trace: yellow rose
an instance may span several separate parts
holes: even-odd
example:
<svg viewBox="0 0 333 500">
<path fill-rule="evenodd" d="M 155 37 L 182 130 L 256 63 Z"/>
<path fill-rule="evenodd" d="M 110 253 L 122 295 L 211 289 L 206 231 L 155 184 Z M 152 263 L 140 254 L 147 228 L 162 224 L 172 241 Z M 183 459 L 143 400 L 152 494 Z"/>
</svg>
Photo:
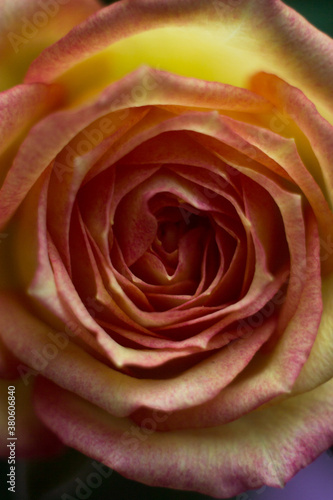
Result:
<svg viewBox="0 0 333 500">
<path fill-rule="evenodd" d="M 2 240 L 0 251 L 1 280 L 0 319 L 2 387 L 6 396 L 9 378 L 13 378 L 10 396 L 25 406 L 17 411 L 27 428 L 17 451 L 26 456 L 66 443 L 128 477 L 148 484 L 197 491 L 222 499 L 265 484 L 280 487 L 333 443 L 333 172 L 331 164 L 333 152 L 333 41 L 278 0 L 123 0 L 103 9 L 93 1 L 35 0 L 27 5 L 20 1 L 16 10 L 4 1 L 0 5 L 7 23 L 2 24 L 1 160 L 0 225 Z M 6 407 L 1 425 L 3 446 L 9 433 Z M 39 451 L 36 443 L 39 432 L 45 437 Z"/>
</svg>

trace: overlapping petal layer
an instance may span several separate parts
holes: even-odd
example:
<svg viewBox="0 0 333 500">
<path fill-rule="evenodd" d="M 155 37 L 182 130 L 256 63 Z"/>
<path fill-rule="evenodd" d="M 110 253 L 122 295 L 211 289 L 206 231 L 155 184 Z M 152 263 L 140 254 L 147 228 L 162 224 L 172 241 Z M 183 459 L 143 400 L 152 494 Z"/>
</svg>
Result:
<svg viewBox="0 0 333 500">
<path fill-rule="evenodd" d="M 226 498 L 251 488 L 257 488 L 264 484 L 281 487 L 301 468 L 312 462 L 318 454 L 329 446 L 333 439 L 332 417 L 332 380 L 312 391 L 305 393 L 273 407 L 256 411 L 228 424 L 208 429 L 186 430 L 164 433 L 152 431 L 157 422 L 167 421 L 168 415 L 155 411 L 155 420 L 143 421 L 141 427 L 133 425 L 130 420 L 116 418 L 55 385 L 43 380 L 36 391 L 35 403 L 38 415 L 63 441 L 120 472 L 125 476 L 148 484 L 197 491 L 219 498 Z"/>
<path fill-rule="evenodd" d="M 70 31 L 76 24 L 81 22 L 100 9 L 100 3 L 96 0 L 58 0 L 53 2 L 34 0 L 0 0 L 1 13 L 0 26 L 0 90 L 2 91 L 21 83 L 25 73 L 30 64 L 44 49 L 57 41 Z"/>
<path fill-rule="evenodd" d="M 44 52 L 31 66 L 26 78 L 27 82 L 43 81 L 49 83 L 69 71 L 65 79 L 66 85 L 75 94 L 105 87 L 108 83 L 123 76 L 143 64 L 203 80 L 222 82 L 246 88 L 249 77 L 260 71 L 276 74 L 298 88 L 303 88 L 306 94 L 333 120 L 331 87 L 332 75 L 332 61 L 331 38 L 317 30 L 293 10 L 278 0 L 245 0 L 234 2 L 231 6 L 228 0 L 207 1 L 203 0 L 164 0 L 157 3 L 153 0 L 141 0 L 135 2 L 123 1 L 102 9 Z M 95 81 L 89 80 L 83 83 L 78 75 L 91 73 Z M 99 67 L 101 72 L 99 80 L 95 78 Z M 222 59 L 224 64 L 215 64 Z"/>
<path fill-rule="evenodd" d="M 333 226 L 330 161 L 332 125 L 321 116 L 307 98 L 313 96 L 318 109 L 332 102 L 327 87 L 331 57 L 328 40 L 277 0 L 243 0 L 231 9 L 227 1 L 122 1 L 100 11 L 42 53 L 29 68 L 25 83 L 0 95 L 7 150 L 1 160 L 0 227 L 10 232 L 13 283 L 6 276 L 0 302 L 1 368 L 4 377 L 20 373 L 24 383 L 34 380 L 35 408 L 42 421 L 64 442 L 94 457 L 127 476 L 151 484 L 199 491 L 216 496 L 230 496 L 263 483 L 279 487 L 332 443 L 331 296 L 332 252 L 329 245 Z M 179 62 L 171 57 L 172 47 L 167 46 L 162 59 L 156 58 L 156 46 L 171 37 L 179 46 Z M 240 49 L 238 32 L 251 56 L 232 75 Z M 202 64 L 182 64 L 193 50 L 200 50 Z M 24 131 L 18 124 L 19 107 L 23 106 Z M 268 74 L 283 55 L 277 76 Z M 320 56 L 307 65 L 309 49 Z M 92 79 L 78 77 L 97 67 Z M 297 51 L 290 24 L 297 27 Z M 17 141 L 22 143 L 8 170 Z M 246 90 L 249 75 L 260 70 Z M 39 108 L 34 105 L 37 93 L 42 97 Z M 62 109 L 42 118 L 61 103 Z M 302 84 L 305 94 L 290 85 Z M 94 2 L 86 2 L 87 10 L 96 8 Z M 14 113 L 7 112 L 14 101 Z"/>
<path fill-rule="evenodd" d="M 274 308 L 274 314 L 279 316 L 273 346 L 298 308 L 305 282 L 307 255 L 301 192 L 288 165 L 289 157 L 271 156 L 252 140 L 257 128 L 221 114 L 192 111 L 203 91 L 194 81 L 143 68 L 121 82 L 111 86 L 96 102 L 76 111 L 58 113 L 34 128 L 27 138 L 2 188 L 4 221 L 11 215 L 31 185 L 36 183 L 26 200 L 20 223 L 19 242 L 30 238 L 29 248 L 38 259 L 27 267 L 26 256 L 18 256 L 30 293 L 66 324 L 77 323 L 79 344 L 119 366 L 126 364 L 141 367 L 141 360 L 156 359 L 144 367 L 156 366 L 188 354 L 208 353 L 227 344 L 242 333 L 235 322 L 256 314 L 274 297 L 289 276 L 285 304 Z M 125 102 L 114 101 L 115 94 L 145 84 L 148 79 L 155 81 L 142 106 L 125 109 Z M 247 111 L 257 113 L 271 108 L 249 91 L 235 89 L 224 106 L 232 110 L 241 94 L 248 101 Z M 302 193 L 317 193 L 313 206 L 324 225 L 333 217 L 310 175 Z M 226 85 L 206 83 L 206 106 L 215 106 L 217 95 L 226 91 Z M 32 147 L 43 130 L 51 144 L 36 157 Z M 275 148 L 293 148 L 275 134 L 264 132 Z M 34 168 L 27 176 L 20 163 L 31 151 Z M 193 99 L 182 110 L 180 103 L 188 85 Z M 173 240 L 171 254 L 160 234 L 166 229 Z M 39 223 L 36 232 L 26 231 L 37 210 Z M 256 197 L 261 197 L 268 211 L 264 214 L 256 209 Z M 87 312 L 88 301 L 94 301 L 94 315 Z M 172 87 L 177 108 L 169 107 Z M 157 350 L 149 353 L 136 349 L 140 346 Z M 105 202 L 98 202 L 102 191 Z M 168 136 L 169 149 L 163 146 Z M 165 198 L 155 199 L 161 192 Z M 61 131 L 57 126 L 61 119 Z"/>
<path fill-rule="evenodd" d="M 222 398 L 231 397 L 232 414 L 221 416 L 208 408 L 221 407 L 219 400 L 206 393 L 203 401 L 213 400 L 202 408 L 209 416 L 208 421 L 200 412 L 191 412 L 192 426 L 205 425 L 232 419 L 289 389 L 303 364 L 314 339 L 320 313 L 320 295 L 311 293 L 303 277 L 305 269 L 315 263 L 316 247 L 315 239 L 306 247 L 305 238 L 313 238 L 313 229 L 306 237 L 300 195 L 292 190 L 292 178 L 287 164 L 280 165 L 257 146 L 246 141 L 254 135 L 250 125 L 243 125 L 233 119 L 187 111 L 177 118 L 170 110 L 161 112 L 146 107 L 127 112 L 126 128 L 118 118 L 118 129 L 109 137 L 92 127 L 75 139 L 58 155 L 27 198 L 25 216 L 21 218 L 22 238 L 27 239 L 28 218 L 39 212 L 37 232 L 28 248 L 39 248 L 39 257 L 31 269 L 38 269 L 29 291 L 68 325 L 76 321 L 77 342 L 101 361 L 109 359 L 117 366 L 127 365 L 144 369 L 161 366 L 160 375 L 171 369 L 167 362 L 182 360 L 182 372 L 186 366 L 182 358 L 202 352 L 209 364 L 208 350 L 221 348 L 246 333 L 235 321 L 257 314 L 272 298 L 274 316 L 257 331 L 275 336 L 270 345 L 276 345 L 278 332 L 284 334 L 273 355 L 290 355 L 290 342 L 299 344 L 300 357 L 285 364 L 286 374 L 290 370 L 290 380 L 273 382 L 273 361 L 269 366 L 270 381 L 265 391 L 256 374 L 251 388 L 251 376 L 247 377 L 244 389 L 253 395 L 248 407 L 236 405 L 232 395 L 243 393 L 237 385 L 223 392 Z M 159 224 L 156 215 L 163 206 L 178 210 L 177 216 L 169 219 L 166 211 L 163 217 L 174 231 L 174 221 L 181 224 L 182 238 L 177 233 L 174 247 L 181 256 L 184 238 L 213 227 L 215 238 L 222 229 L 230 234 L 229 251 L 225 245 L 226 234 L 220 240 L 215 258 L 222 259 L 213 289 L 206 270 L 202 279 L 186 274 L 192 267 L 200 270 L 199 262 L 210 245 L 201 248 L 198 261 L 173 278 L 162 267 L 147 284 L 147 261 L 142 259 L 146 254 L 152 271 L 153 262 L 161 266 L 167 252 L 151 254 Z M 232 254 L 236 247 L 230 243 L 236 235 L 244 257 L 234 256 L 237 267 L 243 262 L 245 279 L 233 293 L 223 291 L 223 263 L 232 266 Z M 296 328 L 289 341 L 285 329 L 296 311 L 299 317 L 310 307 L 309 337 L 296 340 L 298 332 Z M 291 266 L 289 287 L 283 304 L 274 304 L 274 297 L 288 276 L 289 262 Z M 165 311 L 156 312 L 151 302 L 157 290 L 161 302 L 164 295 L 173 297 Z M 190 294 L 175 297 L 171 286 L 192 281 Z M 71 125 L 84 114 L 94 120 L 95 104 L 91 111 L 87 108 L 72 114 Z M 181 426 L 179 401 L 171 407 L 178 411 L 169 422 L 169 426 Z M 257 210 L 255 201 L 259 196 L 267 209 L 265 215 Z M 83 137 L 96 139 L 81 155 Z M 161 134 L 169 134 L 168 145 L 172 147 L 172 155 L 165 149 Z M 319 275 L 318 265 L 308 278 L 312 287 Z M 87 298 L 94 301 L 94 317 L 86 311 Z M 115 167 L 110 170 L 114 143 L 118 146 Z M 194 216 L 198 225 L 186 233 L 189 219 Z M 165 193 L 165 198 L 149 208 L 157 193 Z M 98 198 L 104 187 L 105 201 L 98 210 Z M 141 248 L 137 239 L 140 228 L 144 229 Z M 55 167 L 67 162 L 61 176 Z M 222 356 L 230 356 L 234 349 L 220 351 Z M 282 140 L 271 134 L 271 141 L 277 141 L 281 148 Z M 189 369 L 190 383 L 195 389 L 194 376 Z M 179 212 L 182 205 L 186 207 L 182 221 Z M 100 220 L 102 232 L 94 239 Z M 135 350 L 139 345 L 156 351 Z M 229 380 L 227 386 L 240 371 L 236 370 Z M 151 406 L 141 398 L 140 406 Z M 10 192 L 8 180 L 3 189 Z M 65 225 L 56 225 L 60 217 Z M 189 367 L 199 359 L 194 356 Z M 195 293 L 195 280 L 200 292 Z M 191 250 L 185 247 L 185 257 Z M 260 376 L 265 381 L 265 369 Z M 34 130 L 26 143 L 33 139 Z M 191 239 L 191 246 L 199 241 Z M 149 234 L 148 219 L 152 224 Z M 149 217 L 141 221 L 136 217 Z"/>
</svg>

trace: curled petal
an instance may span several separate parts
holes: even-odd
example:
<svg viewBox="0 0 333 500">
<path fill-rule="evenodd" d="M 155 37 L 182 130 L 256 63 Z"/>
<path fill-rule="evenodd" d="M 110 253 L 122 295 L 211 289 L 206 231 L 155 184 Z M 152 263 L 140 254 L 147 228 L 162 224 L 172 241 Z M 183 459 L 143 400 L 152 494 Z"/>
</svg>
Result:
<svg viewBox="0 0 333 500">
<path fill-rule="evenodd" d="M 260 73 L 252 79 L 252 87 L 258 94 L 262 95 L 273 103 L 277 108 L 285 113 L 297 124 L 299 128 L 306 137 L 301 137 L 299 147 L 302 151 L 302 143 L 309 141 L 316 158 L 309 157 L 304 159 L 306 166 L 321 187 L 332 210 L 333 204 L 333 176 L 331 162 L 333 151 L 333 121 L 330 123 L 320 115 L 315 106 L 300 89 L 290 85 L 286 82 L 276 76 L 263 73 Z M 318 199 L 316 203 L 319 209 L 318 196 L 316 192 L 316 186 L 312 186 L 313 196 Z M 322 205 L 323 217 L 327 210 Z M 300 186 L 304 185 L 299 178 Z"/>
<path fill-rule="evenodd" d="M 292 392 L 295 382 L 307 360 L 314 345 L 321 317 L 322 307 L 320 285 L 321 281 L 318 257 L 318 238 L 315 234 L 315 223 L 312 215 L 310 219 L 307 248 L 306 269 L 306 279 L 296 311 L 273 349 L 268 351 L 262 350 L 249 364 L 240 377 L 230 384 L 217 396 L 204 404 L 191 409 L 173 413 L 165 424 L 168 429 L 181 429 L 219 425 L 236 419 L 271 400 L 274 405 L 274 400 L 277 396 L 288 397 Z M 263 308 L 255 321 L 260 324 L 265 322 L 267 316 L 271 317 L 285 298 L 282 292 L 276 295 L 267 311 Z M 247 342 L 249 336 L 255 327 L 250 321 L 240 321 L 238 328 L 245 337 L 229 345 L 228 349 L 233 349 L 237 342 Z M 321 372 L 322 380 L 326 380 L 325 373 L 330 373 L 330 368 L 325 364 Z M 315 348 L 313 361 L 318 360 L 319 346 Z M 313 387 L 315 376 L 308 379 L 309 387 Z M 322 337 L 327 338 L 327 328 L 322 331 Z M 326 358 L 330 361 L 330 349 Z M 306 379 L 301 375 L 302 381 L 306 383 Z M 331 316 L 329 312 L 327 316 L 329 322 Z M 314 366 L 311 362 L 309 369 Z M 328 325 L 324 321 L 324 328 Z"/>
<path fill-rule="evenodd" d="M 116 371 L 93 357 L 77 346 L 64 335 L 47 328 L 45 324 L 35 318 L 21 306 L 16 298 L 3 297 L 1 301 L 2 312 L 0 330 L 3 341 L 24 363 L 66 389 L 76 393 L 119 417 L 127 416 L 142 406 L 153 407 L 166 411 L 195 406 L 216 396 L 222 388 L 229 384 L 249 362 L 257 351 L 270 336 L 275 325 L 275 320 L 271 321 L 256 331 L 246 343 L 240 343 L 231 349 L 222 350 L 172 380 L 162 380 L 136 379 Z M 10 325 L 9 317 L 15 309 L 17 320 L 16 326 Z M 206 385 L 206 391 L 201 390 L 202 385 Z"/>
<path fill-rule="evenodd" d="M 95 76 L 93 69 L 103 64 L 102 85 L 122 76 L 144 63 L 155 67 L 159 66 L 167 71 L 206 80 L 228 83 L 240 87 L 246 87 L 249 77 L 260 71 L 276 74 L 296 87 L 301 88 L 332 117 L 332 73 L 333 63 L 332 40 L 312 26 L 296 12 L 278 0 L 242 0 L 231 6 L 228 0 L 209 1 L 203 0 L 164 0 L 157 2 L 153 0 L 136 0 L 116 3 L 102 10 L 73 30 L 68 35 L 48 49 L 32 64 L 27 75 L 27 81 L 52 81 L 71 68 L 74 70 L 65 81 L 69 89 L 75 79 L 75 64 L 87 60 L 87 65 L 80 69 Z M 163 61 L 159 55 L 159 47 L 163 54 Z M 223 60 L 223 64 L 215 64 L 219 60 Z M 89 79 L 89 86 L 94 84 Z"/>
</svg>

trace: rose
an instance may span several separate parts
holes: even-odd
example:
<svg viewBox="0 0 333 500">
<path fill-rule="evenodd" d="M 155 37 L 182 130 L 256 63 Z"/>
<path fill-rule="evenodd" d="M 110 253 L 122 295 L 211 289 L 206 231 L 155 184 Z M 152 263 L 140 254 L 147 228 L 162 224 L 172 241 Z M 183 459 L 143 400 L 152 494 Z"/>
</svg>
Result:
<svg viewBox="0 0 333 500">
<path fill-rule="evenodd" d="M 0 331 L 3 344 L 4 376 L 21 376 L 17 386 L 33 396 L 34 409 L 40 420 L 65 443 L 102 462 L 126 476 L 150 484 L 198 491 L 222 498 L 264 484 L 280 486 L 332 444 L 332 220 L 332 177 L 330 165 L 332 146 L 332 41 L 279 1 L 141 1 L 121 2 L 101 10 L 41 53 L 29 66 L 23 83 L 2 93 L 3 126 L 2 188 L 0 193 L 2 286 Z M 30 414 L 30 437 L 37 439 L 38 424 Z M 35 95 L 41 98 L 41 107 L 36 111 Z M 28 442 L 25 453 L 34 447 Z"/>
<path fill-rule="evenodd" d="M 330 444 L 330 383 L 320 386 L 332 377 L 329 366 L 331 342 L 327 326 L 330 320 L 330 237 L 331 215 L 324 198 L 330 196 L 330 174 L 327 162 L 331 129 L 299 91 L 275 77 L 259 74 L 251 81 L 255 94 L 222 85 L 206 84 L 202 93 L 197 82 L 150 70 L 142 70 L 119 82 L 90 106 L 87 93 L 92 82 L 78 94 L 75 73 L 63 79 L 57 89 L 68 89 L 65 111 L 52 115 L 32 129 L 10 168 L 2 192 L 2 214 L 12 222 L 7 231 L 17 255 L 12 259 L 4 248 L 3 271 L 12 262 L 23 269 L 15 285 L 22 294 L 12 299 L 8 291 L 10 280 L 4 282 L 2 336 L 7 347 L 18 357 L 18 362 L 5 358 L 21 375 L 23 384 L 33 384 L 34 375 L 41 373 L 47 378 L 35 386 L 35 407 L 41 419 L 67 443 L 72 444 L 126 474 L 148 482 L 228 495 L 263 482 L 275 485 L 287 479 Z M 208 242 L 202 227 L 203 212 L 213 217 L 217 202 L 224 207 L 227 228 L 240 238 L 245 219 L 234 211 L 233 227 L 227 226 L 231 221 L 230 188 L 242 187 L 242 198 L 255 231 L 251 234 L 259 266 L 266 262 L 260 249 L 264 245 L 274 269 L 275 296 L 263 292 L 257 285 L 251 290 L 261 293 L 262 305 L 251 300 L 255 314 L 233 298 L 237 314 L 235 328 L 214 336 L 215 345 L 191 327 L 197 347 L 177 348 L 181 363 L 167 364 L 168 373 L 157 372 L 156 366 L 177 354 L 169 349 L 148 349 L 162 344 L 161 340 L 123 329 L 119 323 L 113 325 L 114 344 L 99 326 L 108 321 L 108 295 L 90 296 L 91 274 L 82 285 L 77 275 L 87 261 L 72 259 L 76 274 L 70 281 L 65 274 L 63 237 L 58 228 L 56 213 L 69 214 L 70 188 L 79 190 L 79 207 L 98 247 L 92 248 L 89 258 L 106 242 L 98 228 L 104 198 L 114 205 L 122 192 L 119 180 L 111 199 L 100 178 L 81 187 L 74 171 L 84 176 L 104 152 L 100 139 L 113 133 L 118 134 L 114 154 L 139 137 L 140 150 L 126 155 L 126 164 L 116 169 L 124 184 L 135 181 L 134 161 L 165 161 L 165 145 L 187 165 L 191 159 L 191 169 L 170 168 L 162 184 L 187 173 L 191 178 L 177 184 L 182 196 L 191 196 L 178 217 L 167 225 L 160 210 L 169 201 L 165 196 L 154 200 L 164 244 L 168 246 L 177 235 L 175 221 L 185 234 L 194 216 L 196 235 Z M 313 80 L 303 65 L 296 71 L 280 67 L 274 72 L 292 82 L 301 74 L 304 79 L 296 85 L 310 94 L 318 106 L 327 100 L 329 63 L 325 64 L 324 39 L 311 29 L 313 51 L 320 44 L 320 67 L 312 61 Z M 119 242 L 127 260 L 132 258 L 138 240 L 133 230 L 125 233 L 120 218 L 128 222 L 135 199 L 127 197 L 117 215 L 113 259 L 115 276 L 132 300 L 144 300 L 141 293 L 122 278 L 119 268 L 126 271 L 116 246 Z M 192 132 L 185 137 L 171 133 L 145 148 L 142 125 L 152 130 L 156 122 L 148 122 L 141 105 L 163 105 L 154 116 L 162 130 L 178 123 Z M 219 448 L 214 450 L 214 469 L 201 470 L 194 451 L 204 449 L 205 457 L 218 440 Z M 130 316 L 128 305 L 115 280 L 111 285 L 113 305 Z M 43 303 L 55 316 L 32 311 L 22 293 L 27 286 L 37 302 Z M 79 214 L 73 210 L 71 252 L 79 259 L 78 248 Z M 220 15 L 236 16 L 244 12 L 219 3 Z M 233 252 L 229 234 L 224 231 L 224 257 Z M 305 167 L 284 136 L 294 136 Z M 31 76 L 43 59 L 54 69 L 49 51 L 32 66 Z M 169 307 L 165 293 L 162 299 L 155 294 L 155 308 Z M 253 192 L 268 211 L 264 218 L 258 213 Z M 279 253 L 268 245 L 276 240 L 282 241 L 285 233 L 287 238 Z M 21 106 L 15 89 L 10 94 L 13 111 Z M 82 109 L 68 113 L 75 92 Z M 320 166 L 300 134 L 298 127 L 307 135 Z M 53 316 L 63 321 L 63 332 L 52 331 L 49 325 L 57 326 Z M 131 342 L 150 342 L 146 349 L 135 351 Z M 122 12 L 124 4 L 105 11 L 113 17 Z M 22 166 L 34 165 L 33 178 L 27 178 Z M 113 116 L 96 121 L 110 104 Z M 90 429 L 90 442 L 82 441 L 80 430 Z M 106 434 L 113 441 L 103 448 L 98 439 Z M 199 302 L 198 326 L 206 319 Z M 118 371 L 112 370 L 105 356 L 112 356 Z M 319 259 L 316 227 L 320 234 L 322 253 Z M 64 145 L 59 144 L 59 121 L 63 129 Z M 136 273 L 149 273 L 149 268 L 141 263 Z M 217 361 L 228 363 L 226 369 L 216 371 Z M 100 407 L 122 420 L 113 419 L 95 408 Z M 192 341 L 190 329 L 182 327 L 182 334 Z M 305 448 L 304 441 L 310 427 L 313 435 Z M 323 315 L 320 308 L 320 284 L 323 289 Z M 51 236 L 47 239 L 44 225 L 45 215 Z M 129 414 L 140 426 L 136 427 L 125 418 Z M 222 118 L 206 110 L 219 108 Z M 170 456 L 178 469 L 170 473 Z M 311 121 L 299 110 L 310 109 Z M 32 118 L 32 105 L 26 112 L 27 121 Z M 40 157 L 33 145 L 43 145 Z M 190 453 L 192 462 L 180 468 Z M 303 50 L 300 33 L 296 48 Z M 104 177 L 113 176 L 112 169 L 107 168 Z M 148 318 L 138 318 L 135 323 L 139 326 Z M 118 348 L 120 343 L 129 342 L 127 349 Z M 38 220 L 40 231 L 31 233 Z M 21 205 L 20 211 L 14 217 L 15 205 Z M 46 379 L 53 379 L 59 387 L 51 385 Z M 260 349 L 268 334 L 271 340 Z M 84 403 L 75 393 L 94 404 Z M 243 367 L 243 375 L 232 381 Z M 185 428 L 202 428 L 189 433 Z M 280 14 L 286 20 L 289 9 Z M 266 127 L 256 129 L 250 122 Z M 14 326 L 11 312 L 18 319 Z M 105 387 L 110 387 L 111 394 L 105 394 Z M 151 408 L 140 413 L 140 406 Z M 290 217 L 298 218 L 296 227 Z M 266 271 L 264 284 L 270 281 Z M 21 122 L 16 131 L 23 132 Z M 236 278 L 243 277 L 238 268 Z M 95 277 L 100 269 L 93 267 Z M 289 29 L 289 41 L 294 31 Z M 221 465 L 225 475 L 220 477 Z"/>
</svg>

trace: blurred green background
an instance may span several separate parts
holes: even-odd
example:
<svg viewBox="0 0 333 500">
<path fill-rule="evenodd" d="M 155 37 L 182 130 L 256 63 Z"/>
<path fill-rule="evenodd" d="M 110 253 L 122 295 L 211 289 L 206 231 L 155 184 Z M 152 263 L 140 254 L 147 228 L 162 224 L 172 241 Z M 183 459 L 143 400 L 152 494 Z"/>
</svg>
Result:
<svg viewBox="0 0 333 500">
<path fill-rule="evenodd" d="M 333 2 L 329 0 L 288 0 L 284 2 L 300 13 L 320 30 L 332 36 L 333 36 Z"/>
</svg>

